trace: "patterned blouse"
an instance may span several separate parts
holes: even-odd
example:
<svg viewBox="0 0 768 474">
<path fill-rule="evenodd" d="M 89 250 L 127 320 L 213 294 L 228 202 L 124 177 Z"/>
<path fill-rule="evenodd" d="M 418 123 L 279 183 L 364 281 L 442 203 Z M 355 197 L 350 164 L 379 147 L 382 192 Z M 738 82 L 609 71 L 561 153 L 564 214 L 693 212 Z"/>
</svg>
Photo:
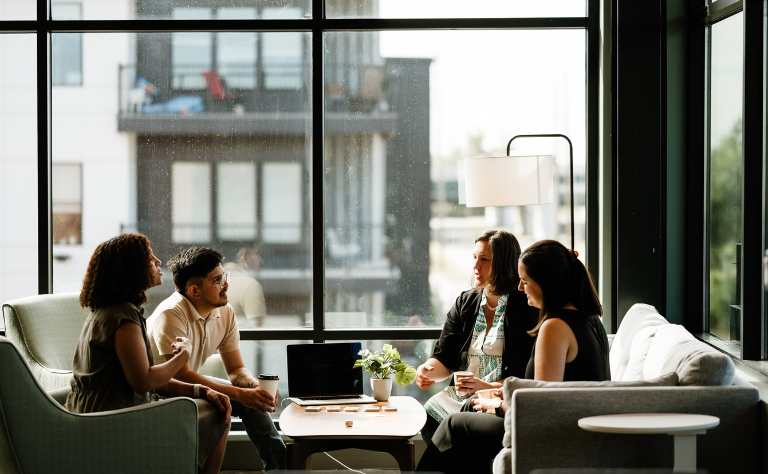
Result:
<svg viewBox="0 0 768 474">
<path fill-rule="evenodd" d="M 486 382 L 495 382 L 501 380 L 502 366 L 502 357 L 504 349 L 504 320 L 508 295 L 503 295 L 498 302 L 491 327 L 489 328 L 483 308 L 487 303 L 486 295 L 483 291 L 481 300 L 469 350 L 469 365 L 467 370 L 473 372 L 476 377 Z M 425 405 L 426 412 L 439 422 L 446 418 L 450 414 L 459 412 L 465 400 L 459 396 L 454 386 L 448 386 L 442 391 L 430 398 Z"/>
</svg>

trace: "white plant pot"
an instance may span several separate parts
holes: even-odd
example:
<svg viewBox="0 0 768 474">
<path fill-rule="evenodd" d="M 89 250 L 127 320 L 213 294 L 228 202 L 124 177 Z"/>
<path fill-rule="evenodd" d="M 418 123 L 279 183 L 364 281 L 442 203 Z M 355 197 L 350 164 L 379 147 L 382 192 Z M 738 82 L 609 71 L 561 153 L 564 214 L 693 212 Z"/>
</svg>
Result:
<svg viewBox="0 0 768 474">
<path fill-rule="evenodd" d="M 379 401 L 387 401 L 390 396 L 392 385 L 392 378 L 385 379 L 381 379 L 371 378 L 372 397 Z"/>
</svg>

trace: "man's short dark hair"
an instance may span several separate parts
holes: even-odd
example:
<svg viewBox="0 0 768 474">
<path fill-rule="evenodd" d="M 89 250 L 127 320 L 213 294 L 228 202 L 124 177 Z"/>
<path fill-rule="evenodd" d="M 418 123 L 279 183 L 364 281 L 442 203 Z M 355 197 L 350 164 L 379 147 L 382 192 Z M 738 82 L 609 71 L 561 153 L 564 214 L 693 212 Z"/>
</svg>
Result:
<svg viewBox="0 0 768 474">
<path fill-rule="evenodd" d="M 171 258 L 167 263 L 168 267 L 173 274 L 173 278 L 177 291 L 185 295 L 188 288 L 192 285 L 200 285 L 203 279 L 223 261 L 223 255 L 213 248 L 200 246 L 194 246 L 183 250 Z"/>
</svg>

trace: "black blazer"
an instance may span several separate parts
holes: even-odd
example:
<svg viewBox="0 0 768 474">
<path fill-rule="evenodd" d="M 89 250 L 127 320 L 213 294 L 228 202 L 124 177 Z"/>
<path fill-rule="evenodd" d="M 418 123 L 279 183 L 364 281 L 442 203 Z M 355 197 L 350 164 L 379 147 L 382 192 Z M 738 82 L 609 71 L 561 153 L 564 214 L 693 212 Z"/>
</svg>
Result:
<svg viewBox="0 0 768 474">
<path fill-rule="evenodd" d="M 449 312 L 440 337 L 435 346 L 432 357 L 438 360 L 448 369 L 454 371 L 465 370 L 468 366 L 468 353 L 475 323 L 482 298 L 479 290 L 467 290 L 460 295 Z M 504 321 L 504 347 L 502 359 L 502 378 L 513 376 L 524 379 L 527 363 L 531 356 L 534 340 L 526 331 L 533 329 L 538 321 L 539 309 L 528 305 L 525 293 L 515 290 L 509 295 Z"/>
</svg>

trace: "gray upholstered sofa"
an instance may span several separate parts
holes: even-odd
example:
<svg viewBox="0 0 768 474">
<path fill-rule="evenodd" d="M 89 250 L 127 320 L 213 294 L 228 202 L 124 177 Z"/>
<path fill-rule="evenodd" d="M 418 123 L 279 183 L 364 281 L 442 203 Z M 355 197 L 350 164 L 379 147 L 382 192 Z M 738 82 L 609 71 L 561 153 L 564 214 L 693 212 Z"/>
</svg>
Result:
<svg viewBox="0 0 768 474">
<path fill-rule="evenodd" d="M 679 377 L 679 386 L 624 386 L 578 387 L 578 383 L 561 383 L 559 388 L 522 388 L 536 385 L 533 381 L 508 380 L 504 386 L 506 405 L 504 448 L 494 460 L 494 473 L 527 474 L 537 468 L 671 468 L 673 461 L 673 439 L 667 435 L 629 435 L 588 432 L 577 427 L 579 418 L 607 414 L 634 413 L 698 413 L 720 417 L 720 425 L 697 437 L 697 460 L 699 468 L 708 469 L 711 474 L 761 472 L 761 438 L 758 390 L 736 375 L 733 360 L 698 340 L 680 326 L 670 324 L 651 306 L 637 304 L 628 311 L 615 337 L 610 352 L 612 379 L 625 385 L 630 381 L 650 380 L 674 371 Z"/>
</svg>

